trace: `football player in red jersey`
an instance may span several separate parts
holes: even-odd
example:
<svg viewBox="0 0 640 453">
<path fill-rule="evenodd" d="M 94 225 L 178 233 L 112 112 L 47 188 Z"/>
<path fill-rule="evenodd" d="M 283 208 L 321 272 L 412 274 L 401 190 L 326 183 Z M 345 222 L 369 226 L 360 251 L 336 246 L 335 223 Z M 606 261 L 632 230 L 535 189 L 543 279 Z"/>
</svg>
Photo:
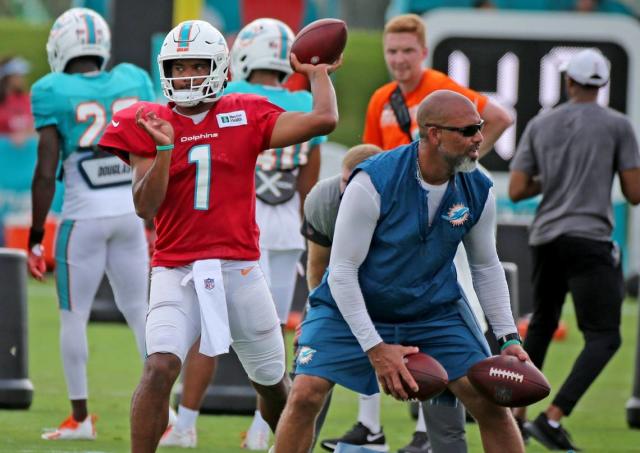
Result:
<svg viewBox="0 0 640 453">
<path fill-rule="evenodd" d="M 254 175 L 257 156 L 262 150 L 287 146 L 329 133 L 335 128 L 338 118 L 336 96 L 328 74 L 340 66 L 340 61 L 332 65 L 303 65 L 292 55 L 292 67 L 310 78 L 314 102 L 312 112 L 286 112 L 259 96 L 240 94 L 223 95 L 228 65 L 228 48 L 221 33 L 207 22 L 195 20 L 180 23 L 165 38 L 158 59 L 163 92 L 171 102 L 167 106 L 139 103 L 118 113 L 100 141 L 102 147 L 130 162 L 133 170 L 133 198 L 138 215 L 146 219 L 154 218 L 157 234 L 156 248 L 153 258 L 149 310 L 146 329 L 147 358 L 141 382 L 133 395 L 131 417 L 132 452 L 155 451 L 168 419 L 157 415 L 167 413 L 170 391 L 190 346 L 201 335 L 200 352 L 211 357 L 225 352 L 232 346 L 261 398 L 261 413 L 274 431 L 285 402 L 289 385 L 285 372 L 284 346 L 274 305 L 266 282 L 257 262 L 259 257 L 258 230 L 255 219 L 255 198 Z"/>
</svg>

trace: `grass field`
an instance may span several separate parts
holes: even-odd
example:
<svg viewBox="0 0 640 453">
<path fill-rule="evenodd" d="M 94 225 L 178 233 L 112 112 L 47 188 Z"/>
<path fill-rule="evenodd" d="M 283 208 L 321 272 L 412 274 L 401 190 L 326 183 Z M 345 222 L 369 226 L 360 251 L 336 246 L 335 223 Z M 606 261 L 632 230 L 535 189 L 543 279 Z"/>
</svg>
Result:
<svg viewBox="0 0 640 453">
<path fill-rule="evenodd" d="M 29 283 L 29 308 L 30 376 L 35 388 L 33 405 L 28 411 L 0 411 L 0 452 L 127 452 L 129 444 L 128 411 L 130 397 L 140 375 L 141 365 L 136 353 L 131 332 L 122 325 L 90 324 L 90 410 L 98 415 L 98 439 L 93 442 L 48 442 L 39 439 L 42 428 L 55 426 L 68 414 L 69 410 L 58 348 L 58 324 L 56 302 L 51 279 L 44 285 L 33 282 Z M 624 404 L 630 396 L 637 329 L 638 306 L 634 301 L 627 301 L 624 306 L 623 347 L 565 424 L 578 444 L 589 452 L 640 452 L 640 431 L 627 429 Z M 201 416 L 198 422 L 199 448 L 191 451 L 212 452 L 240 452 L 240 432 L 248 427 L 251 418 L 235 416 Z M 583 342 L 576 328 L 571 305 L 566 305 L 564 317 L 569 326 L 568 340 L 552 345 L 545 372 L 555 390 L 568 371 Z M 383 400 L 382 421 L 388 442 L 394 451 L 405 444 L 413 431 L 414 423 L 409 417 L 407 406 L 385 396 Z M 332 406 L 321 437 L 339 436 L 354 423 L 356 412 L 356 396 L 340 388 L 335 392 Z M 469 452 L 482 452 L 476 425 L 470 424 L 468 428 Z M 534 417 L 549 401 L 545 400 L 532 408 L 531 413 Z M 541 452 L 545 449 L 534 442 L 527 448 L 527 452 Z"/>
</svg>

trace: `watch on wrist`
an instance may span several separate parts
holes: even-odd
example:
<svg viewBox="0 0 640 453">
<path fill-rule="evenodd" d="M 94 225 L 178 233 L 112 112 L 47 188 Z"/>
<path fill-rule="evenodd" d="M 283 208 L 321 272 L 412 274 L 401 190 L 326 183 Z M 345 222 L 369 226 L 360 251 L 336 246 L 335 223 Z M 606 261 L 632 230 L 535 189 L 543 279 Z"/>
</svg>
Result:
<svg viewBox="0 0 640 453">
<path fill-rule="evenodd" d="M 512 344 L 522 344 L 522 341 L 519 334 L 516 331 L 515 333 L 511 333 L 497 338 L 497 341 L 500 348 L 502 350 L 507 346 L 511 345 Z"/>
</svg>

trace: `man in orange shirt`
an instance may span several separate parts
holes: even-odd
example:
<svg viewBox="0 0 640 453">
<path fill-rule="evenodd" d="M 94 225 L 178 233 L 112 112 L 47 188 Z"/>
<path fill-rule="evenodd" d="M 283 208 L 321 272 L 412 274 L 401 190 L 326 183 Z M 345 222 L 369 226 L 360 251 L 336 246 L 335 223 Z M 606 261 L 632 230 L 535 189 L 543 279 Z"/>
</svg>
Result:
<svg viewBox="0 0 640 453">
<path fill-rule="evenodd" d="M 418 138 L 417 112 L 420 102 L 433 91 L 444 89 L 455 91 L 469 98 L 476 106 L 484 122 L 482 133 L 484 138 L 479 151 L 481 157 L 488 153 L 501 135 L 514 121 L 504 109 L 481 94 L 460 85 L 443 73 L 423 66 L 428 53 L 424 21 L 414 13 L 395 17 L 386 24 L 383 34 L 384 57 L 393 81 L 374 91 L 368 106 L 362 143 L 374 144 L 386 151 L 408 143 Z M 427 436 L 425 418 L 421 409 L 413 439 L 408 445 L 398 450 L 398 453 L 454 453 L 467 451 L 464 430 L 464 408 L 426 404 L 425 409 L 431 439 Z M 321 442 L 323 448 L 332 451 L 339 442 L 360 445 L 382 451 L 388 451 L 380 422 L 380 393 L 370 396 L 360 395 L 358 421 L 351 430 L 340 438 L 328 439 Z M 465 272 L 459 269 L 459 277 L 464 278 Z"/>
<path fill-rule="evenodd" d="M 410 116 L 410 132 L 412 140 L 417 138 L 418 128 L 416 116 L 419 103 L 431 92 L 442 89 L 452 90 L 464 95 L 476 104 L 478 111 L 485 122 L 482 134 L 484 138 L 480 151 L 481 157 L 491 150 L 494 144 L 500 136 L 512 123 L 512 118 L 504 109 L 481 94 L 460 85 L 446 75 L 433 69 L 422 67 L 428 52 L 424 22 L 418 15 L 408 14 L 395 17 L 386 24 L 383 35 L 384 56 L 389 72 L 394 80 L 375 91 L 370 100 L 367 110 L 363 142 L 377 145 L 383 149 L 388 150 L 410 142 L 408 135 L 400 126 L 391 104 L 391 96 L 399 89 Z"/>
</svg>

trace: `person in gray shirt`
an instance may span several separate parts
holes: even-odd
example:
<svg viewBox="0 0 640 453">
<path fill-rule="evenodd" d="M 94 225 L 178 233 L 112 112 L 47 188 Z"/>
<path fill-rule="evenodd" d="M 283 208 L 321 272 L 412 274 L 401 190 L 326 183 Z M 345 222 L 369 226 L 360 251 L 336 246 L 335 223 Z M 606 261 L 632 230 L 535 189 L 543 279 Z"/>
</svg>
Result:
<svg viewBox="0 0 640 453">
<path fill-rule="evenodd" d="M 611 192 L 615 174 L 619 176 L 622 192 L 631 204 L 640 204 L 640 155 L 632 126 L 625 115 L 597 104 L 598 90 L 609 82 L 609 63 L 597 49 L 586 49 L 573 56 L 566 69 L 565 80 L 569 101 L 537 116 L 527 125 L 510 166 L 509 196 L 514 202 L 542 193 L 542 199 L 531 226 L 529 239 L 533 260 L 534 309 L 524 346 L 534 364 L 541 369 L 551 340 L 559 321 L 567 292 L 571 292 L 579 328 L 584 336 L 585 346 L 550 406 L 531 423 L 525 423 L 525 431 L 551 449 L 577 450 L 566 430 L 559 424 L 562 418 L 570 415 L 575 406 L 621 345 L 620 320 L 624 290 L 619 248 L 611 239 L 613 224 Z M 514 414 L 524 420 L 526 413 L 520 408 Z"/>
</svg>

